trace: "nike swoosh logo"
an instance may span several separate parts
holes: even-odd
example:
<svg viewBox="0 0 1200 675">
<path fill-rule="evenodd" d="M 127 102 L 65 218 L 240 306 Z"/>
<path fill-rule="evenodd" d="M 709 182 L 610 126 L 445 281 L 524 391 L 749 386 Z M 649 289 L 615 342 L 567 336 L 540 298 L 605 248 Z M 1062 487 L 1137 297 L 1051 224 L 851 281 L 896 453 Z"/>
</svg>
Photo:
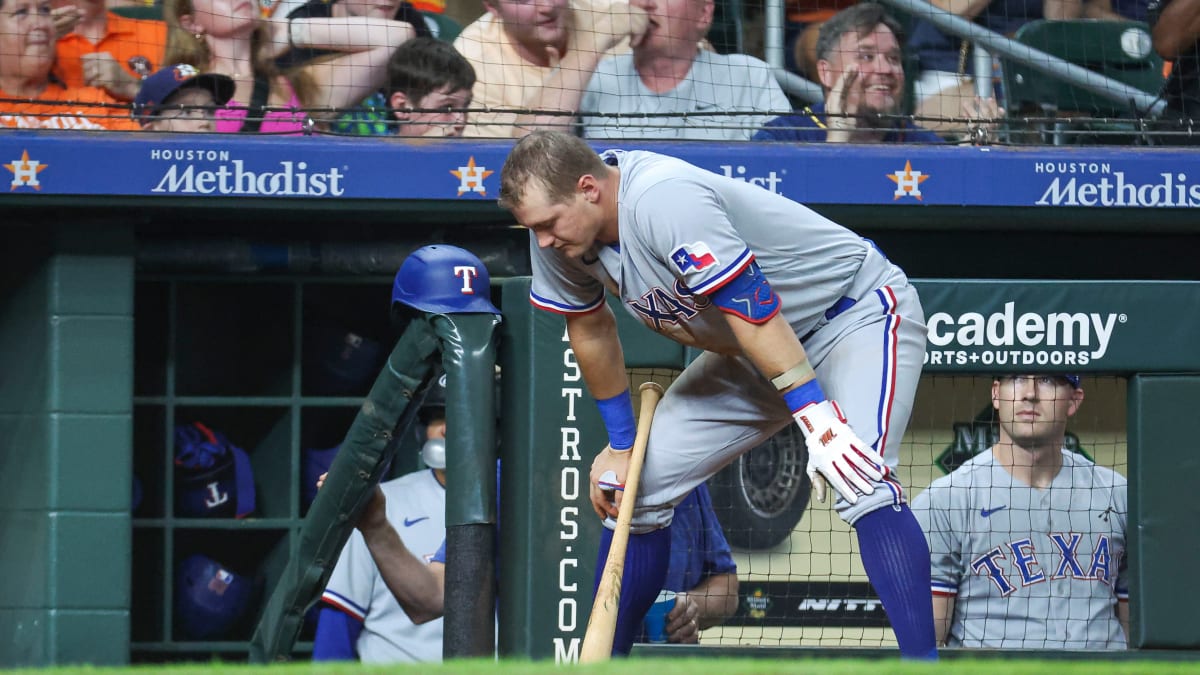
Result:
<svg viewBox="0 0 1200 675">
<path fill-rule="evenodd" d="M 1007 505 L 989 509 L 981 509 L 980 512 L 981 517 L 985 518 L 989 517 L 995 513 L 1007 508 Z"/>
<path fill-rule="evenodd" d="M 412 519 L 404 518 L 404 527 L 410 527 L 418 523 L 429 519 L 429 516 Z"/>
</svg>

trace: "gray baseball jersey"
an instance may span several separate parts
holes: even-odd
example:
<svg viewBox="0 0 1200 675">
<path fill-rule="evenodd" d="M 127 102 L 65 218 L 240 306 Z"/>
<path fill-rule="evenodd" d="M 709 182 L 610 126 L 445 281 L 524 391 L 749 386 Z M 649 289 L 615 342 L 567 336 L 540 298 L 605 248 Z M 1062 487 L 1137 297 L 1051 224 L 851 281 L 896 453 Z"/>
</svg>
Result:
<svg viewBox="0 0 1200 675">
<path fill-rule="evenodd" d="M 378 664 L 402 662 L 421 662 L 442 661 L 442 618 L 420 625 L 414 625 L 385 584 L 360 533 L 355 529 L 342 551 L 322 597 L 325 601 L 363 622 L 363 629 L 355 645 L 361 662 Z M 386 498 L 388 519 L 412 553 L 428 562 L 437 551 L 445 537 L 445 489 L 438 483 L 431 470 L 421 470 L 381 484 Z"/>
<path fill-rule="evenodd" d="M 1048 489 L 1036 489 L 1017 480 L 996 461 L 991 450 L 976 456 L 951 474 L 939 478 L 913 500 L 912 508 L 928 538 L 931 550 L 933 594 L 957 597 L 948 637 L 949 645 L 979 648 L 1123 649 L 1127 642 L 1115 612 L 1118 599 L 1127 599 L 1126 564 L 1127 483 L 1123 476 L 1064 449 L 1062 468 Z"/>
<path fill-rule="evenodd" d="M 646 326 L 678 342 L 707 350 L 674 381 L 659 406 L 651 432 L 634 523 L 637 532 L 670 523 L 671 507 L 720 468 L 794 421 L 777 391 L 744 357 L 721 311 L 706 298 L 755 259 L 781 298 L 783 315 L 802 341 L 827 396 L 839 402 L 855 432 L 895 466 L 923 361 L 926 328 L 920 302 L 904 274 L 870 242 L 796 202 L 753 185 L 721 176 L 674 158 L 647 152 L 607 151 L 604 160 L 619 165 L 619 245 L 599 246 L 577 260 L 550 249 L 540 249 L 531 232 L 532 304 L 562 314 L 593 312 L 604 302 L 606 289 L 620 298 L 626 309 Z M 840 499 L 838 510 L 848 522 L 885 505 L 902 502 L 904 494 L 894 476 L 853 506 Z"/>
</svg>

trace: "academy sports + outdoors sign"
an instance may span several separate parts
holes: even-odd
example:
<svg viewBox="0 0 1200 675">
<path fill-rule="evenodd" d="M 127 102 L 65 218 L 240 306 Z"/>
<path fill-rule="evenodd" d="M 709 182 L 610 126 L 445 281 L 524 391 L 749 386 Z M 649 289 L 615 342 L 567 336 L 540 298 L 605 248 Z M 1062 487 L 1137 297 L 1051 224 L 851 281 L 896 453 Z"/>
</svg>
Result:
<svg viewBox="0 0 1200 675">
<path fill-rule="evenodd" d="M 1071 372 L 1137 373 L 1200 371 L 1200 356 L 1190 346 L 1200 332 L 1200 321 L 1193 312 L 1180 312 L 1180 308 L 1193 306 L 1200 292 L 1200 284 L 1189 282 L 1145 282 L 950 280 L 914 280 L 924 306 L 928 333 L 924 372 L 994 373 L 999 372 Z"/>
<path fill-rule="evenodd" d="M 13 131 L 0 134 L 0 180 L 8 184 L 7 194 L 241 198 L 494 200 L 499 190 L 500 169 L 513 142 L 501 140 L 304 137 L 247 137 L 221 134 L 167 135 L 111 132 Z M 884 144 L 851 147 L 817 144 L 745 143 L 595 142 L 597 149 L 617 146 L 672 154 L 717 173 L 811 204 L 1184 208 L 1200 208 L 1200 153 L 1185 150 L 1106 147 L 1084 148 L 985 148 Z"/>
</svg>

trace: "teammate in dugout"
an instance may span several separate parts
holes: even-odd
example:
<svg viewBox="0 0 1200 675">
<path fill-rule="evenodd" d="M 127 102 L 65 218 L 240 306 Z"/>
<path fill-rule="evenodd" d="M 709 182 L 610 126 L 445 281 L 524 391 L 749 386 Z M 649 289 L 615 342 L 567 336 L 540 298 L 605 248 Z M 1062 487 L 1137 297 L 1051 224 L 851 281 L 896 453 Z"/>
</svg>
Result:
<svg viewBox="0 0 1200 675">
<path fill-rule="evenodd" d="M 313 660 L 359 660 L 364 663 L 430 662 L 442 660 L 442 626 L 440 607 L 441 593 L 437 594 L 438 613 L 422 610 L 433 602 L 433 585 L 429 562 L 445 538 L 445 427 L 444 380 L 435 380 L 421 410 L 426 439 L 421 452 L 426 468 L 376 486 L 374 499 L 344 547 L 323 594 L 313 652 Z"/>
<path fill-rule="evenodd" d="M 929 539 L 933 572 L 931 589 L 939 644 L 973 648 L 1124 649 L 1127 641 L 1129 612 L 1126 574 L 1127 481 L 1123 476 L 1063 448 L 1066 425 L 1085 398 L 1077 375 L 1008 375 L 995 378 L 990 392 L 998 421 L 998 443 L 935 482 L 913 500 L 913 509 Z"/>
<path fill-rule="evenodd" d="M 808 470 L 820 500 L 825 498 L 825 478 L 838 492 L 836 510 L 857 532 L 864 566 L 889 616 L 903 657 L 936 658 L 927 544 L 893 471 L 922 366 L 926 329 L 919 299 L 903 272 L 868 240 L 784 197 L 660 154 L 611 150 L 598 155 L 585 141 L 560 132 L 540 130 L 516 143 L 503 168 L 500 201 L 531 232 L 532 304 L 565 315 L 569 341 L 608 430 L 609 444 L 594 458 L 591 474 L 591 497 L 596 513 L 605 520 L 599 560 L 606 556 L 621 495 L 609 502 L 604 492 L 624 484 L 635 427 L 622 350 L 605 292 L 618 294 L 628 311 L 650 328 L 678 342 L 706 350 L 672 384 L 659 406 L 651 432 L 627 556 L 614 653 L 627 653 L 633 638 L 630 617 L 643 615 L 663 583 L 674 503 L 729 462 L 793 422 L 801 427 L 809 452 Z M 615 474 L 611 483 L 599 481 L 609 470 Z"/>
</svg>

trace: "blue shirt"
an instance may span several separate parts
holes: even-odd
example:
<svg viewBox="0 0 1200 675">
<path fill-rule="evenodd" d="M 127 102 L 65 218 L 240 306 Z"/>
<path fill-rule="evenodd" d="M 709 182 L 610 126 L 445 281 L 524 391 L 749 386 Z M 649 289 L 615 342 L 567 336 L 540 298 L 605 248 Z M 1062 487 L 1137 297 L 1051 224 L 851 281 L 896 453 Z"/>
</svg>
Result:
<svg viewBox="0 0 1200 675">
<path fill-rule="evenodd" d="M 664 588 L 678 592 L 689 592 L 706 578 L 721 574 L 736 573 L 737 569 L 728 543 L 713 510 L 711 500 L 706 483 L 701 483 L 675 508 L 671 531 L 671 548 L 670 559 Z"/>
<path fill-rule="evenodd" d="M 752 140 L 759 141 L 811 142 L 825 142 L 827 134 L 825 120 L 825 103 L 816 103 L 795 114 L 777 117 L 769 122 L 753 136 Z M 909 120 L 900 120 L 898 129 L 887 132 L 881 142 L 886 143 L 945 143 L 945 140 L 933 132 L 916 125 Z"/>
</svg>

